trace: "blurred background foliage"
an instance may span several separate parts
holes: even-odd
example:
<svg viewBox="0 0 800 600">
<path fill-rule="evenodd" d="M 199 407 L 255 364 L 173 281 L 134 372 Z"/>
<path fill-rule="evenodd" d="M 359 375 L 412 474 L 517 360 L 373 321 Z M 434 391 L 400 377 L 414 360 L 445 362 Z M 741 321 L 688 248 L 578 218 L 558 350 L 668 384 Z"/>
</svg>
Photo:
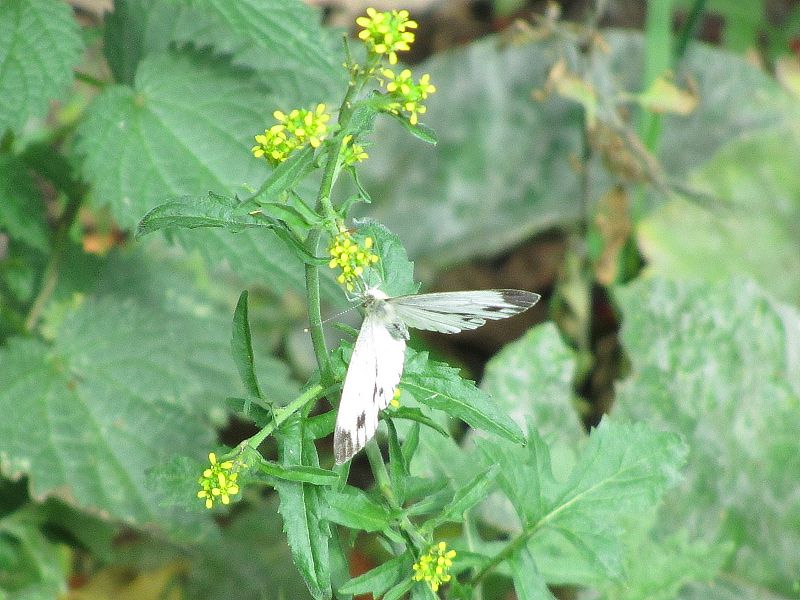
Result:
<svg viewBox="0 0 800 600">
<path fill-rule="evenodd" d="M 514 286 L 542 292 L 548 300 L 524 317 L 449 340 L 429 336 L 416 343 L 461 365 L 524 426 L 529 417 L 549 444 L 554 466 L 572 465 L 590 427 L 608 412 L 684 435 L 691 451 L 682 483 L 661 506 L 625 525 L 625 581 L 603 582 L 593 565 L 553 552 L 543 574 L 571 572 L 571 580 L 549 580 L 560 598 L 788 599 L 800 597 L 800 313 L 800 4 L 786 0 L 609 0 L 565 2 L 411 0 L 403 4 L 422 25 L 411 61 L 437 85 L 424 121 L 438 133 L 439 145 L 426 147 L 391 120 L 377 123 L 362 178 L 374 201 L 362 213 L 380 220 L 403 240 L 426 290 Z M 305 327 L 302 272 L 278 239 L 260 233 L 202 230 L 134 243 L 130 232 L 145 212 L 168 197 L 214 191 L 245 196 L 268 176 L 248 151 L 273 109 L 338 101 L 344 78 L 339 36 L 368 3 L 316 1 L 325 11 L 279 0 L 116 0 L 4 0 L 0 10 L 0 168 L 0 507 L 0 598 L 306 598 L 309 594 L 290 562 L 272 497 L 251 490 L 230 515 L 211 517 L 193 504 L 194 482 L 148 478 L 147 471 L 158 464 L 198 470 L 213 443 L 234 444 L 253 431 L 226 411 L 223 399 L 240 393 L 228 352 L 230 319 L 241 288 L 251 289 L 251 316 L 264 388 L 277 399 L 289 399 L 315 366 Z M 461 447 L 436 436 L 423 436 L 419 471 L 467 482 L 481 460 L 468 431 Z M 482 527 L 500 537 L 519 528 L 510 506 L 491 496 L 480 509 Z M 365 540 L 351 562 L 363 571 L 376 565 L 372 542 Z M 508 577 L 490 578 L 486 597 L 514 598 Z M 330 280 L 323 290 L 331 315 L 342 305 L 341 294 Z M 175 464 L 176 454 L 197 462 Z"/>
</svg>

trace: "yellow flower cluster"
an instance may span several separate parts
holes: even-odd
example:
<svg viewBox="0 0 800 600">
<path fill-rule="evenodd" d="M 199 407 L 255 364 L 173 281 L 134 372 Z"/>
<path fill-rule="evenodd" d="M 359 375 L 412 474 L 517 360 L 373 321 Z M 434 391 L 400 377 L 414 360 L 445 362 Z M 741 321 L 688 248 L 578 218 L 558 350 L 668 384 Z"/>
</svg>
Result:
<svg viewBox="0 0 800 600">
<path fill-rule="evenodd" d="M 235 464 L 231 461 L 218 462 L 215 453 L 209 453 L 210 468 L 204 470 L 202 476 L 198 481 L 202 489 L 197 493 L 197 497 L 205 500 L 205 505 L 207 509 L 212 509 L 215 499 L 219 499 L 222 503 L 226 505 L 230 503 L 230 497 L 239 493 L 240 489 L 236 481 L 238 477 L 238 473 L 232 471 Z"/>
<path fill-rule="evenodd" d="M 390 97 L 394 100 L 389 107 L 389 111 L 395 114 L 408 116 L 411 125 L 416 125 L 418 121 L 418 115 L 426 112 L 426 108 L 422 102 L 437 89 L 430 82 L 430 74 L 424 74 L 416 84 L 413 79 L 412 72 L 408 69 L 402 70 L 399 74 L 395 74 L 391 69 L 384 69 L 382 74 L 386 79 L 385 86 Z"/>
<path fill-rule="evenodd" d="M 297 109 L 292 110 L 288 115 L 278 110 L 273 113 L 274 118 L 280 122 L 255 137 L 257 144 L 250 150 L 256 158 L 265 157 L 272 165 L 276 165 L 286 160 L 293 151 L 307 144 L 314 148 L 318 147 L 325 138 L 328 130 L 327 123 L 330 119 L 330 115 L 326 111 L 326 104 L 318 104 L 315 110 Z"/>
<path fill-rule="evenodd" d="M 330 244 L 329 251 L 331 258 L 328 266 L 332 269 L 340 268 L 342 272 L 337 278 L 338 282 L 346 287 L 347 291 L 353 291 L 356 283 L 364 272 L 365 268 L 378 262 L 379 257 L 371 251 L 374 244 L 372 237 L 366 237 L 363 242 L 363 246 L 354 240 L 349 231 L 343 231 L 334 237 Z"/>
<path fill-rule="evenodd" d="M 352 135 L 347 135 L 342 139 L 341 158 L 342 164 L 348 166 L 364 160 L 368 158 L 368 155 L 362 146 L 352 142 Z"/>
<path fill-rule="evenodd" d="M 370 6 L 367 10 L 367 16 L 358 17 L 355 22 L 364 29 L 358 33 L 359 38 L 365 42 L 369 51 L 376 55 L 387 55 L 390 64 L 396 64 L 398 60 L 396 51 L 408 51 L 415 38 L 415 34 L 408 29 L 417 29 L 418 23 L 409 19 L 409 13 L 405 10 L 394 10 L 380 13 Z"/>
<path fill-rule="evenodd" d="M 457 555 L 455 550 L 447 550 L 447 546 L 445 542 L 441 542 L 431 547 L 428 552 L 419 559 L 413 566 L 414 573 L 413 578 L 416 581 L 426 581 L 433 592 L 437 592 L 441 584 L 449 582 L 452 578 L 449 574 L 449 570 L 453 563 L 453 558 Z"/>
<path fill-rule="evenodd" d="M 392 399 L 390 401 L 390 406 L 394 408 L 399 408 L 400 404 L 401 390 L 399 386 L 395 388 Z"/>
</svg>

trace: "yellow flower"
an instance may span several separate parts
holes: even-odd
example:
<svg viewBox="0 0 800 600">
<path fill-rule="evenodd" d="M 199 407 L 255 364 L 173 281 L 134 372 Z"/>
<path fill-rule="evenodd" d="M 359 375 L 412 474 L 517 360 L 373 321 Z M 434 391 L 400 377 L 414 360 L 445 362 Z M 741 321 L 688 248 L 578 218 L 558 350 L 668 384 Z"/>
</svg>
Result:
<svg viewBox="0 0 800 600">
<path fill-rule="evenodd" d="M 353 143 L 352 142 L 352 135 L 348 135 L 343 138 L 341 152 L 341 162 L 345 165 L 352 165 L 368 158 L 368 154 L 364 150 L 363 146 Z"/>
<path fill-rule="evenodd" d="M 379 257 L 371 251 L 375 241 L 370 237 L 366 237 L 361 245 L 354 240 L 350 232 L 346 230 L 336 235 L 332 240 L 329 247 L 330 261 L 328 266 L 332 269 L 340 268 L 341 272 L 337 279 L 339 283 L 345 286 L 348 291 L 353 291 L 357 282 L 361 280 L 366 268 L 378 262 Z"/>
<path fill-rule="evenodd" d="M 324 104 L 318 104 L 315 110 L 297 109 L 292 110 L 288 115 L 277 109 L 273 115 L 279 123 L 266 130 L 263 135 L 254 136 L 257 144 L 250 149 L 256 158 L 264 157 L 274 166 L 286 160 L 293 151 L 308 144 L 314 148 L 318 148 L 327 135 L 327 123 L 330 119 L 330 115 L 325 112 L 326 108 Z"/>
<path fill-rule="evenodd" d="M 370 6 L 367 10 L 367 16 L 357 17 L 356 24 L 363 28 L 358 35 L 360 39 L 364 41 L 369 51 L 376 55 L 387 55 L 390 64 L 396 64 L 398 59 L 396 51 L 408 51 L 415 38 L 415 34 L 408 29 L 417 29 L 418 23 L 409 19 L 409 13 L 405 10 L 394 10 L 380 13 Z"/>
<path fill-rule="evenodd" d="M 238 474 L 235 470 L 235 464 L 231 461 L 218 462 L 216 455 L 212 452 L 208 456 L 211 467 L 204 470 L 198 481 L 202 489 L 197 493 L 197 498 L 204 499 L 206 508 L 211 509 L 217 499 L 226 505 L 230 503 L 231 496 L 238 494 L 240 489 L 237 483 Z"/>
<path fill-rule="evenodd" d="M 389 96 L 393 101 L 389 106 L 388 111 L 398 115 L 408 116 L 411 125 L 416 125 L 418 121 L 418 115 L 426 112 L 426 108 L 422 102 L 437 89 L 430 82 L 430 74 L 424 74 L 415 84 L 412 73 L 409 69 L 404 69 L 398 74 L 388 68 L 383 70 L 382 74 L 386 79 L 384 84 Z"/>
<path fill-rule="evenodd" d="M 414 581 L 426 581 L 434 593 L 437 592 L 441 584 L 449 582 L 452 578 L 449 572 L 456 554 L 455 550 L 447 550 L 447 544 L 443 541 L 431 547 L 427 553 L 422 556 L 413 566 L 414 573 L 413 578 Z"/>
<path fill-rule="evenodd" d="M 399 400 L 401 396 L 401 391 L 399 386 L 395 388 L 393 396 L 391 400 L 390 401 L 390 405 L 394 408 L 399 408 L 400 404 Z"/>
</svg>

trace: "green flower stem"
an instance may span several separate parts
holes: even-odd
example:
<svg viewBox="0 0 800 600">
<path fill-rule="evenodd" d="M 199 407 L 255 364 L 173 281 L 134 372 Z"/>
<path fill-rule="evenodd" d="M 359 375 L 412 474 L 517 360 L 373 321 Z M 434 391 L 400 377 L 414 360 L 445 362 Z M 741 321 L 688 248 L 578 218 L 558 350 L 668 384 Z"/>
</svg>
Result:
<svg viewBox="0 0 800 600">
<path fill-rule="evenodd" d="M 395 496 L 382 454 L 376 440 L 374 438 L 367 443 L 365 449 L 378 489 L 391 509 L 398 512 L 402 511 L 402 507 L 399 504 Z M 429 545 L 425 539 L 419 532 L 407 516 L 404 514 L 400 521 L 400 526 L 411 541 L 418 548 L 423 548 Z"/>
<path fill-rule="evenodd" d="M 274 410 L 274 419 L 260 431 L 240 444 L 240 446 L 250 446 L 257 449 L 260 444 L 289 418 L 293 415 L 321 397 L 327 390 L 323 385 L 318 383 L 313 385 L 286 406 Z"/>
<path fill-rule="evenodd" d="M 322 323 L 320 296 L 320 288 L 319 267 L 313 264 L 305 263 L 305 275 L 307 296 L 309 328 L 314 352 L 320 373 L 320 379 L 325 385 L 329 385 L 333 379 L 330 368 L 329 355 L 326 345 Z M 314 229 L 309 234 L 306 242 L 308 251 L 315 255 L 316 254 L 321 233 L 321 229 Z"/>
</svg>

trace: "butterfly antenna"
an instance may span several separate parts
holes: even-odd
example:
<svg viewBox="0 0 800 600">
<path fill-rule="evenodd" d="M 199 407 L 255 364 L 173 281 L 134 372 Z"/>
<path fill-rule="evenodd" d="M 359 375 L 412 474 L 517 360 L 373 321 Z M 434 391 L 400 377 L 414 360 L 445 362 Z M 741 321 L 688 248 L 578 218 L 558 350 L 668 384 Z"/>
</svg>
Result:
<svg viewBox="0 0 800 600">
<path fill-rule="evenodd" d="M 321 321 L 322 325 L 336 319 L 346 314 L 361 305 L 359 304 L 354 304 L 354 305 L 337 314 L 331 316 Z M 309 333 L 309 328 L 307 327 L 303 329 L 303 333 Z"/>
</svg>

